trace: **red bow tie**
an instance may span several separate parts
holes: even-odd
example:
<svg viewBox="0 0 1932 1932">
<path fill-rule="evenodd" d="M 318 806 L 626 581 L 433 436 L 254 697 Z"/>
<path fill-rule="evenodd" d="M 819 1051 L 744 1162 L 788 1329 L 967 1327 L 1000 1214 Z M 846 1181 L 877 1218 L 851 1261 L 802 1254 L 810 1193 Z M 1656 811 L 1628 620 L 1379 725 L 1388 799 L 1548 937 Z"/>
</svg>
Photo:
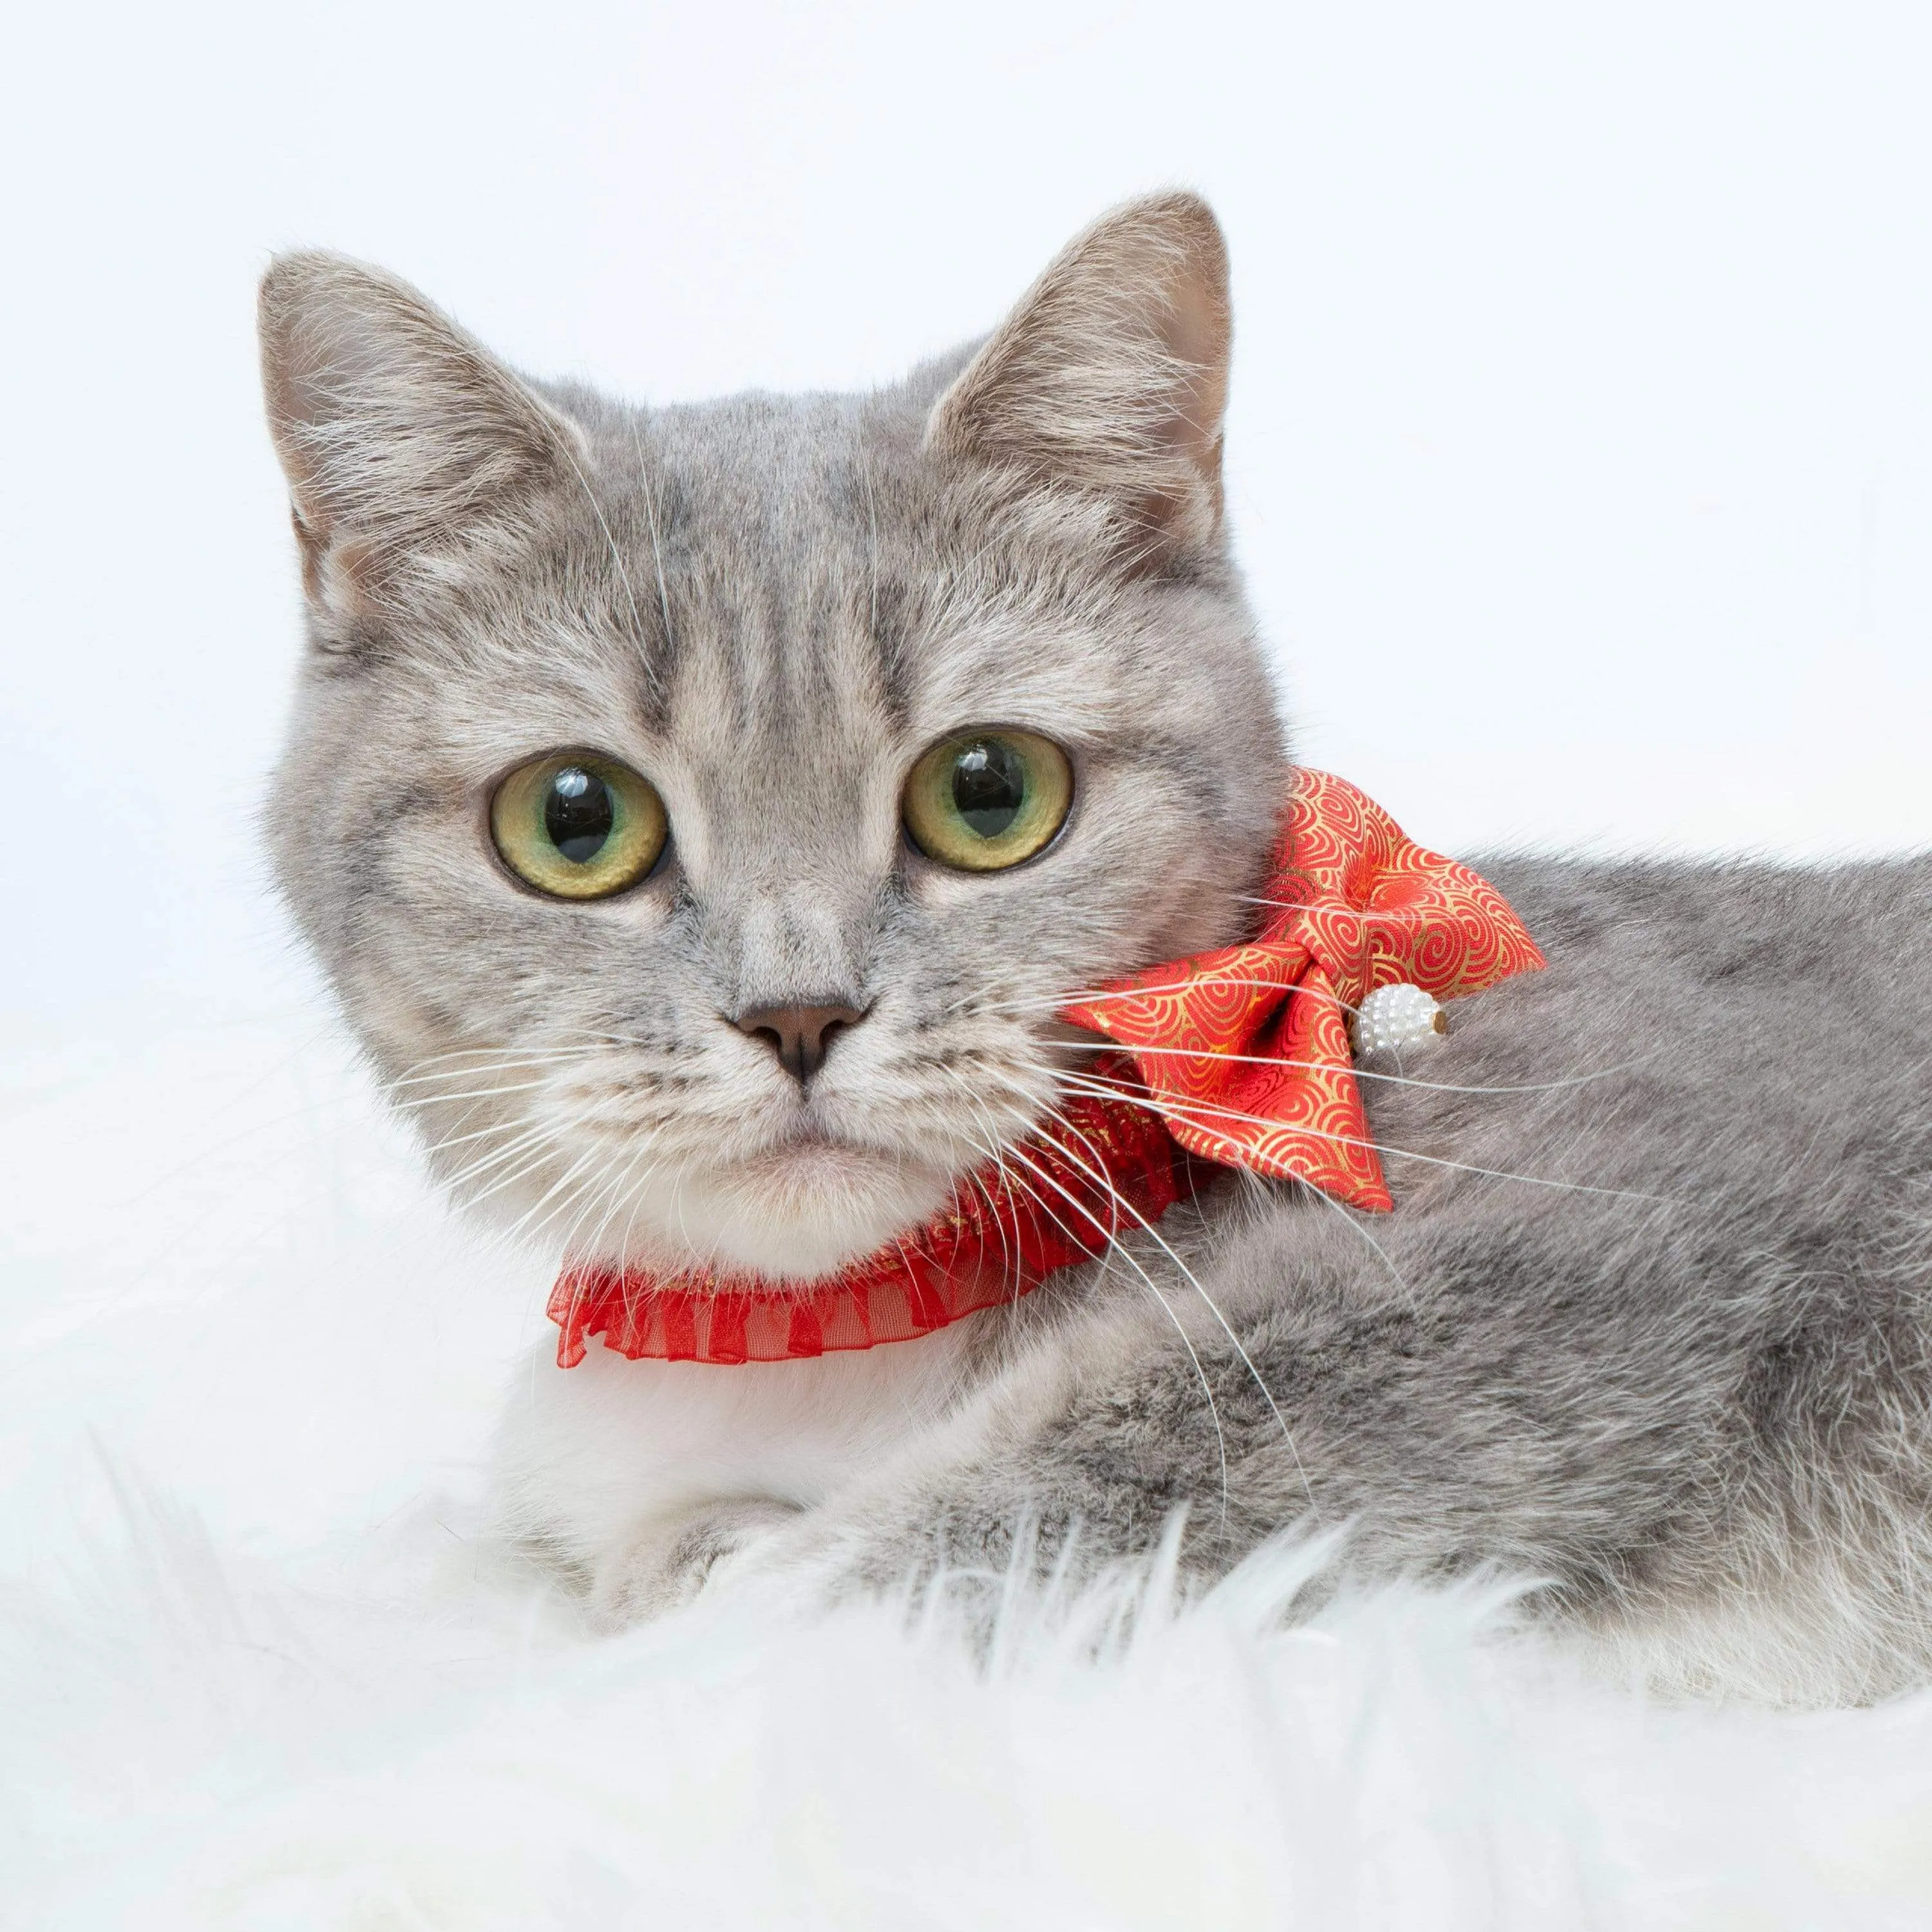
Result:
<svg viewBox="0 0 1932 1932">
<path fill-rule="evenodd" d="M 1347 1014 L 1378 987 L 1408 981 L 1441 1000 L 1474 992 L 1544 962 L 1502 897 L 1469 869 L 1412 844 L 1372 800 L 1336 777 L 1299 770 L 1265 891 L 1268 915 L 1253 940 L 1151 968 L 1066 1007 L 1064 1017 L 1118 1044 L 1071 1076 L 1056 1119 L 960 1184 L 948 1207 L 924 1227 L 815 1282 L 785 1283 L 701 1268 L 664 1275 L 586 1264 L 566 1267 L 548 1304 L 566 1367 L 582 1360 L 592 1335 L 624 1355 L 724 1364 L 800 1358 L 917 1337 L 977 1310 L 1018 1298 L 1060 1267 L 1102 1253 L 1116 1234 L 1153 1224 L 1214 1164 L 1303 1180 L 1343 1202 L 1373 1211 L 1391 1208 L 1353 1072 Z"/>
</svg>

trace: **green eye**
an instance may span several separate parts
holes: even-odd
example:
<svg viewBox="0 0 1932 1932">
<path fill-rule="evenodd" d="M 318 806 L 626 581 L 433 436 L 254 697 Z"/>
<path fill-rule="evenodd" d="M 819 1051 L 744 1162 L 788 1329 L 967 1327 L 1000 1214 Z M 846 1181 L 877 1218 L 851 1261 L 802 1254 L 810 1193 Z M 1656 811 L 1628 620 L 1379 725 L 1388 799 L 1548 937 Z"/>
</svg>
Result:
<svg viewBox="0 0 1932 1932">
<path fill-rule="evenodd" d="M 669 835 L 667 814 L 658 793 L 647 781 L 623 765 L 592 754 L 553 754 L 520 767 L 502 781 L 492 799 L 490 819 L 493 841 L 506 864 L 521 879 L 541 892 L 568 899 L 593 899 L 622 891 L 652 869 Z"/>
<path fill-rule="evenodd" d="M 908 779 L 903 800 L 903 822 L 919 850 L 941 863 L 967 870 L 990 871 L 1012 867 L 1036 854 L 1051 842 L 1065 820 L 1072 799 L 1072 769 L 1064 752 L 1043 736 L 1016 730 L 969 732 L 943 741 L 922 754 Z"/>
</svg>

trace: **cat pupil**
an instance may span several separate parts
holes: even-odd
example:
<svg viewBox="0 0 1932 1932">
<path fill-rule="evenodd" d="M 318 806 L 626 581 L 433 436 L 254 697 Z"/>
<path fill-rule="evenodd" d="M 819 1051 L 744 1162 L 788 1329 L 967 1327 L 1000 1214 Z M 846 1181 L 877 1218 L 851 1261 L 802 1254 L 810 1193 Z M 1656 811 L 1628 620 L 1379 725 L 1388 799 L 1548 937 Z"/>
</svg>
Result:
<svg viewBox="0 0 1932 1932">
<path fill-rule="evenodd" d="M 953 801 L 962 819 L 976 834 L 989 839 L 998 837 L 1010 829 L 1024 800 L 1025 772 L 1023 761 L 1010 746 L 996 742 L 976 743 L 962 752 L 955 764 L 952 782 Z"/>
<path fill-rule="evenodd" d="M 580 768 L 570 767 L 560 772 L 552 781 L 544 811 L 546 832 L 559 853 L 574 864 L 588 863 L 608 839 L 614 825 L 614 806 L 609 789 L 601 779 Z"/>
</svg>

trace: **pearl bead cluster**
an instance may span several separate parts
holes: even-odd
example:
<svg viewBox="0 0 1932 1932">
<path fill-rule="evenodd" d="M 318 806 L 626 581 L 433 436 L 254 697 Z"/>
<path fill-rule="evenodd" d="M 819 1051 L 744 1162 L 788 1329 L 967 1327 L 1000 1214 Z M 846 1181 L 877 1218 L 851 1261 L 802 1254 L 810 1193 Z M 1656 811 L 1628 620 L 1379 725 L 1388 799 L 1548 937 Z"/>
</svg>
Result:
<svg viewBox="0 0 1932 1932">
<path fill-rule="evenodd" d="M 1358 1009 L 1351 1028 L 1356 1056 L 1364 1058 L 1382 1053 L 1406 1052 L 1432 1044 L 1436 1037 L 1446 1031 L 1446 1022 L 1442 1005 L 1420 987 L 1405 982 L 1383 986 L 1367 995 Z"/>
</svg>

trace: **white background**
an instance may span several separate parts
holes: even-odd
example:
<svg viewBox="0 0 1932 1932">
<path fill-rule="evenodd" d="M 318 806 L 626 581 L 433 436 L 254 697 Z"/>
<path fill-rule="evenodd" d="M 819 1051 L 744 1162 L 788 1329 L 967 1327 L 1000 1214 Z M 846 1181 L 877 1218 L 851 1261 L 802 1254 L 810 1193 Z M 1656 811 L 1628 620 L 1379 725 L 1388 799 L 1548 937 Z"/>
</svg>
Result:
<svg viewBox="0 0 1932 1932">
<path fill-rule="evenodd" d="M 253 829 L 291 680 L 297 635 L 293 562 L 254 388 L 251 284 L 276 247 L 322 242 L 392 266 L 521 364 L 662 400 L 743 386 L 865 385 L 992 322 L 1067 234 L 1129 192 L 1184 182 L 1212 196 L 1233 244 L 1239 334 L 1228 459 L 1239 538 L 1308 756 L 1360 782 L 1426 842 L 1467 852 L 1502 841 L 1825 853 L 1932 841 L 1932 16 L 1921 5 L 1274 6 L 470 4 L 34 8 L 11 22 L 0 79 L 8 403 L 0 464 L 0 752 L 7 780 L 0 989 L 16 1034 L 140 1032 L 298 1008 L 304 976 L 266 904 Z"/>
</svg>

